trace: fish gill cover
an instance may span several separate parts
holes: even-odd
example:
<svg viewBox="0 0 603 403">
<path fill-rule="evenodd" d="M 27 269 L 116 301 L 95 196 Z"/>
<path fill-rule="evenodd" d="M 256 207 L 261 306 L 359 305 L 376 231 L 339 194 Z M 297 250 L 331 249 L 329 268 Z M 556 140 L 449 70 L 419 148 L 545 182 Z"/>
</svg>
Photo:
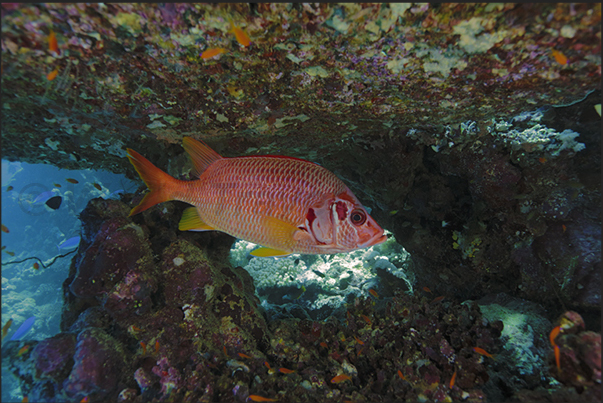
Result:
<svg viewBox="0 0 603 403">
<path fill-rule="evenodd" d="M 47 163 L 67 169 L 105 169 L 138 180 L 126 157 L 126 148 L 136 149 L 174 177 L 190 179 L 180 144 L 186 135 L 202 139 L 224 157 L 271 154 L 297 157 L 316 162 L 341 178 L 392 238 L 381 246 L 401 244 L 393 250 L 361 250 L 342 255 L 262 260 L 247 257 L 248 246 L 227 236 L 214 232 L 196 234 L 176 231 L 184 206 L 176 202 L 161 204 L 131 219 L 127 214 L 142 194 L 95 200 L 98 181 L 71 176 L 51 185 L 60 192 L 84 185 L 87 191 L 66 198 L 55 213 L 67 212 L 70 197 L 83 199 L 71 217 L 80 214 L 81 226 L 72 220 L 42 221 L 51 208 L 32 202 L 49 188 L 21 188 L 40 180 L 7 183 L 1 195 L 24 194 L 14 202 L 31 207 L 41 219 L 30 225 L 3 210 L 3 244 L 24 227 L 33 245 L 47 244 L 46 257 L 9 266 L 36 280 L 25 293 L 11 287 L 22 279 L 3 277 L 3 298 L 3 322 L 9 335 L 31 314 L 38 318 L 24 340 L 3 342 L 3 400 L 58 401 L 187 401 L 377 401 L 388 400 L 435 401 L 600 400 L 600 167 L 601 4 L 269 4 L 2 4 L 2 152 L 8 181 L 19 170 L 19 162 Z M 61 285 L 61 326 L 56 325 L 59 313 L 17 312 L 46 294 L 43 282 Z M 56 255 L 56 244 L 82 233 L 79 247 L 52 265 L 51 279 L 41 264 Z M 7 243 L 2 260 L 30 258 L 29 249 Z M 37 329 L 48 320 L 60 332 Z"/>
</svg>

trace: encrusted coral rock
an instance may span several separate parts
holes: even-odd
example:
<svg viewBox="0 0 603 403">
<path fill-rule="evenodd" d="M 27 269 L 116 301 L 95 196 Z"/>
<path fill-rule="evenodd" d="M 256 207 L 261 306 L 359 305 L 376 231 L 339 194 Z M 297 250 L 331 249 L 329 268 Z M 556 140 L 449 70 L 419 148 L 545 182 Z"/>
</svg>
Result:
<svg viewBox="0 0 603 403">
<path fill-rule="evenodd" d="M 55 382 L 59 383 L 63 382 L 68 375 L 73 364 L 73 355 L 75 351 L 76 341 L 75 335 L 68 333 L 59 333 L 53 337 L 40 341 L 32 351 L 31 358 L 35 363 L 35 380 L 41 380 L 50 379 Z"/>
<path fill-rule="evenodd" d="M 87 396 L 92 400 L 116 400 L 122 372 L 127 368 L 124 352 L 119 342 L 100 329 L 93 328 L 84 330 L 78 335 L 73 367 L 69 376 L 63 384 L 65 393 L 70 399 L 78 401 Z"/>
<path fill-rule="evenodd" d="M 601 401 L 601 334 L 591 331 L 584 331 L 584 322 L 579 314 L 570 311 L 563 314 L 557 321 L 561 325 L 561 330 L 554 343 L 559 347 L 559 368 L 557 368 L 554 353 L 549 360 L 551 374 L 563 384 L 574 387 L 576 391 L 580 396 L 581 401 Z"/>
</svg>

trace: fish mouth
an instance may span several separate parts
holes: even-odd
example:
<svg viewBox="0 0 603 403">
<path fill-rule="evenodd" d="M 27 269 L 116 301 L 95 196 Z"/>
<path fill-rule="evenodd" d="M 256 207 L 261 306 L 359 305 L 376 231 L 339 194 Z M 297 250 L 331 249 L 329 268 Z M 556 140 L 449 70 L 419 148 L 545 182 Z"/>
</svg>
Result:
<svg viewBox="0 0 603 403">
<path fill-rule="evenodd" d="M 363 243 L 359 246 L 359 248 L 363 248 L 372 246 L 385 242 L 388 238 L 387 236 L 384 232 L 380 234 L 378 233 L 367 241 Z"/>
</svg>

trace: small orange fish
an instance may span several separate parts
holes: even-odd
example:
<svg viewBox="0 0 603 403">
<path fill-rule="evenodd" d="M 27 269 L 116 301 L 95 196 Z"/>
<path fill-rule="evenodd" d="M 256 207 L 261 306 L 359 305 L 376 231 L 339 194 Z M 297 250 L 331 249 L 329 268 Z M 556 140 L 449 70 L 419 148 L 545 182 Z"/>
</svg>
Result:
<svg viewBox="0 0 603 403">
<path fill-rule="evenodd" d="M 28 403 L 29 401 L 28 396 L 24 396 L 21 402 L 24 403 Z"/>
<path fill-rule="evenodd" d="M 544 163 L 548 160 L 546 158 L 542 157 L 541 157 L 538 159 L 540 163 Z"/>
<path fill-rule="evenodd" d="M 278 399 L 264 397 L 259 395 L 257 395 L 251 394 L 253 395 L 249 395 L 249 400 L 251 400 L 255 402 L 276 402 L 277 400 Z"/>
<path fill-rule="evenodd" d="M 358 352 L 357 355 L 358 357 L 362 355 L 363 352 L 366 347 L 367 346 L 363 346 Z"/>
<path fill-rule="evenodd" d="M 87 403 L 89 402 L 89 398 L 90 397 L 86 396 L 85 397 L 81 399 L 80 403 Z"/>
<path fill-rule="evenodd" d="M 446 297 L 444 296 L 440 296 L 435 298 L 430 302 L 432 303 L 436 303 L 441 301 Z"/>
<path fill-rule="evenodd" d="M 1 224 L 1 228 L 2 232 L 8 233 L 10 232 L 8 228 L 3 224 Z"/>
<path fill-rule="evenodd" d="M 359 337 L 354 336 L 355 339 L 358 344 L 363 345 L 364 345 L 364 342 L 358 338 Z"/>
<path fill-rule="evenodd" d="M 146 343 L 142 342 L 140 342 L 141 348 L 142 346 L 143 355 L 146 354 L 146 347 L 147 349 Z"/>
<path fill-rule="evenodd" d="M 240 28 L 234 25 L 234 24 L 231 20 L 231 28 L 230 32 L 233 32 L 236 38 L 237 42 L 241 45 L 247 48 L 250 44 L 250 39 L 248 35 Z"/>
<path fill-rule="evenodd" d="M 200 57 L 206 60 L 227 52 L 227 50 L 223 48 L 210 48 L 201 53 Z"/>
<path fill-rule="evenodd" d="M 80 183 L 76 180 L 72 178 L 67 178 L 66 181 L 73 184 L 77 184 Z"/>
<path fill-rule="evenodd" d="M 281 373 L 288 374 L 294 373 L 296 371 L 282 367 L 280 368 L 279 369 L 279 370 Z"/>
<path fill-rule="evenodd" d="M 238 353 L 238 355 L 242 358 L 250 359 L 254 357 L 252 357 L 246 354 L 242 353 Z"/>
<path fill-rule="evenodd" d="M 340 374 L 331 379 L 331 383 L 339 383 L 345 381 L 351 381 L 352 378 L 348 375 L 344 374 Z"/>
<path fill-rule="evenodd" d="M 555 326 L 550 333 L 549 339 L 550 339 L 551 346 L 555 347 L 556 345 L 555 340 L 561 331 L 561 326 Z"/>
<path fill-rule="evenodd" d="M 450 380 L 449 387 L 452 389 L 454 385 L 457 373 L 456 368 Z"/>
<path fill-rule="evenodd" d="M 61 188 L 62 186 L 62 185 L 55 183 L 53 183 L 54 186 L 58 188 Z"/>
<path fill-rule="evenodd" d="M 228 356 L 229 358 L 229 354 L 228 354 L 225 346 L 223 346 L 223 351 L 227 358 Z"/>
<path fill-rule="evenodd" d="M 39 265 L 36 261 L 33 265 L 33 267 L 36 271 L 37 270 L 39 269 Z"/>
<path fill-rule="evenodd" d="M 132 333 L 136 333 L 142 331 L 142 329 L 141 329 L 135 325 L 131 325 L 128 330 Z"/>
<path fill-rule="evenodd" d="M 100 186 L 98 183 L 93 183 L 93 186 L 100 191 L 101 190 L 102 190 L 101 184 Z"/>
<path fill-rule="evenodd" d="M 372 321 L 370 319 L 367 315 L 362 314 L 361 317 L 366 321 L 368 325 L 372 325 Z"/>
<path fill-rule="evenodd" d="M 266 360 L 264 363 L 264 365 L 270 370 L 272 369 L 270 365 Z"/>
<path fill-rule="evenodd" d="M 56 69 L 49 73 L 48 73 L 46 77 L 48 81 L 50 81 L 54 80 L 57 76 L 58 74 L 58 70 Z"/>
<path fill-rule="evenodd" d="M 50 51 L 56 53 L 58 56 L 59 51 L 58 44 L 55 33 L 51 30 L 48 38 L 49 44 L 49 49 Z"/>
<path fill-rule="evenodd" d="M 423 290 L 429 293 L 433 293 L 432 292 L 429 287 L 425 286 L 424 288 L 423 286 Z"/>
<path fill-rule="evenodd" d="M 370 288 L 368 291 L 372 296 L 378 299 L 379 299 L 379 295 L 378 294 L 374 289 Z"/>
<path fill-rule="evenodd" d="M 26 352 L 27 352 L 30 346 L 28 345 L 23 346 L 21 349 L 20 348 L 16 356 L 19 357 L 25 353 Z"/>
<path fill-rule="evenodd" d="M 563 234 L 567 229 L 567 228 L 563 223 L 562 226 Z"/>
<path fill-rule="evenodd" d="M 402 372 L 400 371 L 402 370 L 398 370 L 397 372 L 399 377 L 403 380 L 407 380 L 406 379 Z"/>
<path fill-rule="evenodd" d="M 474 347 L 473 350 L 474 351 L 479 354 L 482 355 L 486 356 L 490 358 L 494 358 L 492 354 L 490 354 L 483 349 L 479 347 Z"/>
<path fill-rule="evenodd" d="M 6 190 L 7 192 L 12 190 L 15 188 L 12 186 L 8 186 Z"/>
<path fill-rule="evenodd" d="M 159 352 L 160 345 L 159 341 L 156 341 L 155 346 L 155 353 L 158 354 Z"/>
<path fill-rule="evenodd" d="M 559 64 L 564 65 L 568 64 L 568 58 L 561 52 L 553 49 L 551 52 L 554 58 Z"/>
<path fill-rule="evenodd" d="M 555 345 L 554 347 L 554 351 L 556 363 L 557 368 L 559 373 L 561 371 L 560 364 L 560 350 L 559 346 Z"/>
<path fill-rule="evenodd" d="M 326 342 L 321 342 L 320 345 L 321 346 L 325 348 L 328 348 L 328 346 Z"/>
<path fill-rule="evenodd" d="M 8 320 L 2 328 L 2 340 L 5 338 L 8 332 L 8 330 L 12 324 L 13 323 L 13 319 L 12 318 Z"/>
</svg>

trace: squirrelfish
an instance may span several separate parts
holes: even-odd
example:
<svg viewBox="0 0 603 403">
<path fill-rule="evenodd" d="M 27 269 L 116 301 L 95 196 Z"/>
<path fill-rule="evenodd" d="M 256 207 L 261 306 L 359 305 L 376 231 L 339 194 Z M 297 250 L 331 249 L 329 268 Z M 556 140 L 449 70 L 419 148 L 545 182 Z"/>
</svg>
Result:
<svg viewBox="0 0 603 403">
<path fill-rule="evenodd" d="M 194 166 L 193 174 L 200 179 L 189 181 L 177 180 L 159 169 L 136 151 L 127 148 L 128 158 L 150 190 L 138 205 L 132 209 L 130 216 L 137 214 L 159 203 L 172 200 L 180 200 L 195 206 L 186 209 L 179 224 L 180 231 L 192 230 L 196 231 L 217 230 L 265 247 L 251 252 L 255 256 L 281 256 L 293 253 L 314 254 L 327 254 L 347 252 L 381 243 L 387 239 L 383 229 L 378 225 L 346 185 L 331 172 L 317 164 L 297 158 L 280 156 L 256 156 L 224 158 L 204 144 L 186 136 L 183 140 L 183 146 L 191 158 Z"/>
</svg>

